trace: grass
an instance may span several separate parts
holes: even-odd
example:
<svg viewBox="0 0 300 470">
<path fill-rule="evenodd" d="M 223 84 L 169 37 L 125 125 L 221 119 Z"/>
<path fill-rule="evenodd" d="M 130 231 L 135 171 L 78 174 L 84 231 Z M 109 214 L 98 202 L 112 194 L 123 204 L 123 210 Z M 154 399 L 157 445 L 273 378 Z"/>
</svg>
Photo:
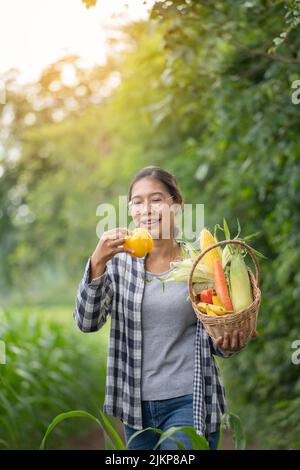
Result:
<svg viewBox="0 0 300 470">
<path fill-rule="evenodd" d="M 30 307 L 7 310 L 0 310 L 0 339 L 6 343 L 6 365 L 0 365 L 0 448 L 19 449 L 38 449 L 51 418 L 64 411 L 84 406 L 88 412 L 95 413 L 102 405 L 104 399 L 107 347 L 109 323 L 97 334 L 84 334 L 79 331 L 73 318 L 73 307 Z M 80 422 L 64 423 L 51 438 L 47 448 L 63 448 L 71 435 L 80 436 L 91 426 L 87 419 Z"/>
</svg>

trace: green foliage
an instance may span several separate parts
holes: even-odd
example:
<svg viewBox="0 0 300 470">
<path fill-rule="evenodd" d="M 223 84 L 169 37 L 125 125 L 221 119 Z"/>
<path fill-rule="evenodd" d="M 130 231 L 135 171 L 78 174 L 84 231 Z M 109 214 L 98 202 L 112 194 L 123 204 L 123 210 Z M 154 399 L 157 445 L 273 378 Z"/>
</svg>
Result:
<svg viewBox="0 0 300 470">
<path fill-rule="evenodd" d="M 160 165 L 174 173 L 184 194 L 185 202 L 205 204 L 205 224 L 211 228 L 224 217 L 233 228 L 237 217 L 244 231 L 240 237 L 259 231 L 259 235 L 251 245 L 268 257 L 262 264 L 262 302 L 258 325 L 259 336 L 242 352 L 223 365 L 231 409 L 242 418 L 246 434 L 261 448 L 292 448 L 299 445 L 299 368 L 291 363 L 291 343 L 299 338 L 300 264 L 300 207 L 299 108 L 291 102 L 292 82 L 299 78 L 299 2 L 262 0 L 198 1 L 155 2 L 149 20 L 125 26 L 118 37 L 123 46 L 121 53 L 112 43 L 112 55 L 105 66 L 84 72 L 76 64 L 76 58 L 66 58 L 49 68 L 31 93 L 27 86 L 17 88 L 11 75 L 7 79 L 7 104 L 1 112 L 14 111 L 14 120 L 6 120 L 1 136 L 0 219 L 0 284 L 3 302 L 10 297 L 20 302 L 56 299 L 70 301 L 74 296 L 86 259 L 96 245 L 96 207 L 101 202 L 116 203 L 119 195 L 126 195 L 129 183 L 137 170 L 146 165 Z M 78 82 L 72 87 L 62 86 L 61 72 L 64 62 L 75 66 Z M 70 106 L 71 97 L 76 97 L 76 104 Z"/>
<path fill-rule="evenodd" d="M 280 45 L 284 43 L 289 33 L 298 27 L 300 23 L 300 5 L 299 0 L 287 0 L 283 2 L 286 10 L 285 16 L 286 26 L 282 32 L 275 38 L 273 39 L 274 45 L 273 47 L 269 49 L 269 52 L 272 53 L 277 50 Z"/>
<path fill-rule="evenodd" d="M 122 450 L 126 450 L 124 443 L 104 413 L 100 409 L 100 420 L 90 413 L 80 410 L 76 410 L 68 412 L 62 413 L 54 418 L 48 427 L 41 443 L 40 449 L 44 450 L 49 436 L 59 423 L 66 420 L 79 417 L 91 420 L 97 424 L 103 431 L 107 439 L 105 449 Z M 175 436 L 178 436 L 178 432 L 182 432 L 189 436 L 194 450 L 209 450 L 209 445 L 205 437 L 198 434 L 192 426 L 173 426 L 164 431 L 158 428 L 152 427 L 148 427 L 142 430 L 136 432 L 128 439 L 127 446 L 139 435 L 150 430 L 159 434 L 160 436 L 153 450 L 157 450 L 164 440 L 172 440 L 179 450 L 185 450 L 185 448 Z M 239 417 L 232 413 L 227 413 L 223 415 L 220 430 L 220 436 L 218 444 L 218 450 L 222 450 L 222 442 L 223 430 L 229 428 L 233 431 L 233 437 L 235 450 L 244 450 L 246 443 L 245 438 Z"/>
<path fill-rule="evenodd" d="M 138 435 L 150 430 L 154 431 L 160 435 L 156 445 L 155 444 L 154 450 L 157 450 L 159 447 L 165 440 L 170 439 L 174 442 L 179 450 L 184 450 L 185 448 L 175 436 L 176 436 L 178 432 L 183 432 L 190 437 L 192 444 L 193 450 L 209 450 L 208 443 L 204 437 L 199 435 L 193 427 L 189 426 L 173 426 L 164 431 L 158 428 L 152 427 L 146 428 L 140 431 L 135 432 L 128 441 L 128 446 Z"/>
<path fill-rule="evenodd" d="M 105 441 L 110 449 L 125 450 L 125 447 L 122 440 L 104 413 L 100 410 L 101 421 L 91 414 L 85 411 L 79 410 L 74 411 L 66 412 L 59 415 L 55 417 L 48 427 L 41 444 L 40 447 L 41 450 L 45 449 L 45 445 L 49 435 L 58 424 L 64 420 L 76 417 L 80 417 L 87 418 L 95 422 L 103 431 L 107 440 Z"/>
<path fill-rule="evenodd" d="M 232 413 L 225 413 L 222 418 L 221 430 L 221 434 L 218 446 L 218 450 L 222 448 L 222 441 L 223 429 L 226 427 L 231 429 L 233 433 L 233 438 L 235 450 L 245 450 L 246 446 L 246 441 L 245 437 L 240 418 L 236 414 Z"/>
<path fill-rule="evenodd" d="M 2 311 L 0 315 L 0 336 L 6 345 L 6 365 L 1 365 L 0 388 L 0 447 L 12 449 L 37 449 L 50 419 L 57 413 L 85 404 L 86 408 L 93 413 L 98 409 L 104 397 L 106 362 L 107 335 L 103 334 L 101 339 L 84 335 L 78 330 L 73 319 L 71 309 L 29 309 Z M 88 428 L 86 424 L 75 426 L 63 426 L 52 441 L 53 449 L 65 444 L 68 437 L 82 434 Z"/>
</svg>

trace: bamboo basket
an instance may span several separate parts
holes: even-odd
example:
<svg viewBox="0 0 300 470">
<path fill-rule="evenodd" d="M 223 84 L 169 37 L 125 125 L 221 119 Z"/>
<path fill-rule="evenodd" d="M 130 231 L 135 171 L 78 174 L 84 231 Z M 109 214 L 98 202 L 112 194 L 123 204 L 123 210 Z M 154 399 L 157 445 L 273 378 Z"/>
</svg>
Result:
<svg viewBox="0 0 300 470">
<path fill-rule="evenodd" d="M 260 278 L 260 270 L 257 258 L 249 245 L 242 241 L 236 240 L 224 240 L 212 245 L 202 252 L 199 255 L 195 260 L 191 269 L 188 281 L 189 296 L 192 303 L 193 308 L 198 319 L 202 322 L 210 337 L 215 340 L 226 332 L 231 333 L 235 330 L 243 331 L 245 340 L 249 339 L 256 330 L 257 319 L 261 301 L 261 292 L 259 288 Z M 194 271 L 198 263 L 207 252 L 219 246 L 227 245 L 228 244 L 237 244 L 242 246 L 249 254 L 255 266 L 255 277 L 251 270 L 247 267 L 252 289 L 253 297 L 253 303 L 245 309 L 232 313 L 219 316 L 210 316 L 198 310 L 196 303 L 196 295 L 193 290 L 193 284 L 192 280 Z"/>
</svg>

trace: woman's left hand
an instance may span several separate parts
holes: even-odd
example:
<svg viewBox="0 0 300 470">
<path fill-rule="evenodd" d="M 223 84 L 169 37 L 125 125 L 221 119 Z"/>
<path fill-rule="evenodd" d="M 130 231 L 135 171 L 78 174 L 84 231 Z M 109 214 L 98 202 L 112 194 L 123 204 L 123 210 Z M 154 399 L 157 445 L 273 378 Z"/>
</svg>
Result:
<svg viewBox="0 0 300 470">
<path fill-rule="evenodd" d="M 244 334 L 242 331 L 236 330 L 230 334 L 226 332 L 224 336 L 220 336 L 215 342 L 216 347 L 218 347 L 224 350 L 229 352 L 231 351 L 233 352 L 238 351 L 242 349 L 246 346 L 246 342 L 244 338 Z M 259 334 L 255 330 L 251 337 L 255 337 Z"/>
</svg>

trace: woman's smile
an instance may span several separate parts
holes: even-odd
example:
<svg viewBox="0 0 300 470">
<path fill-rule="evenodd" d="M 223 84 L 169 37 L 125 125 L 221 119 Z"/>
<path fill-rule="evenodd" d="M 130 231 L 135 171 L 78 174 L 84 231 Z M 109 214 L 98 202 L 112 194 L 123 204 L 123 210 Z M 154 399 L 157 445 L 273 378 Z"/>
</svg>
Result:
<svg viewBox="0 0 300 470">
<path fill-rule="evenodd" d="M 162 218 L 157 218 L 159 219 L 151 219 L 141 220 L 140 225 L 143 227 L 148 228 L 152 228 L 158 225 L 161 219 Z"/>
</svg>

